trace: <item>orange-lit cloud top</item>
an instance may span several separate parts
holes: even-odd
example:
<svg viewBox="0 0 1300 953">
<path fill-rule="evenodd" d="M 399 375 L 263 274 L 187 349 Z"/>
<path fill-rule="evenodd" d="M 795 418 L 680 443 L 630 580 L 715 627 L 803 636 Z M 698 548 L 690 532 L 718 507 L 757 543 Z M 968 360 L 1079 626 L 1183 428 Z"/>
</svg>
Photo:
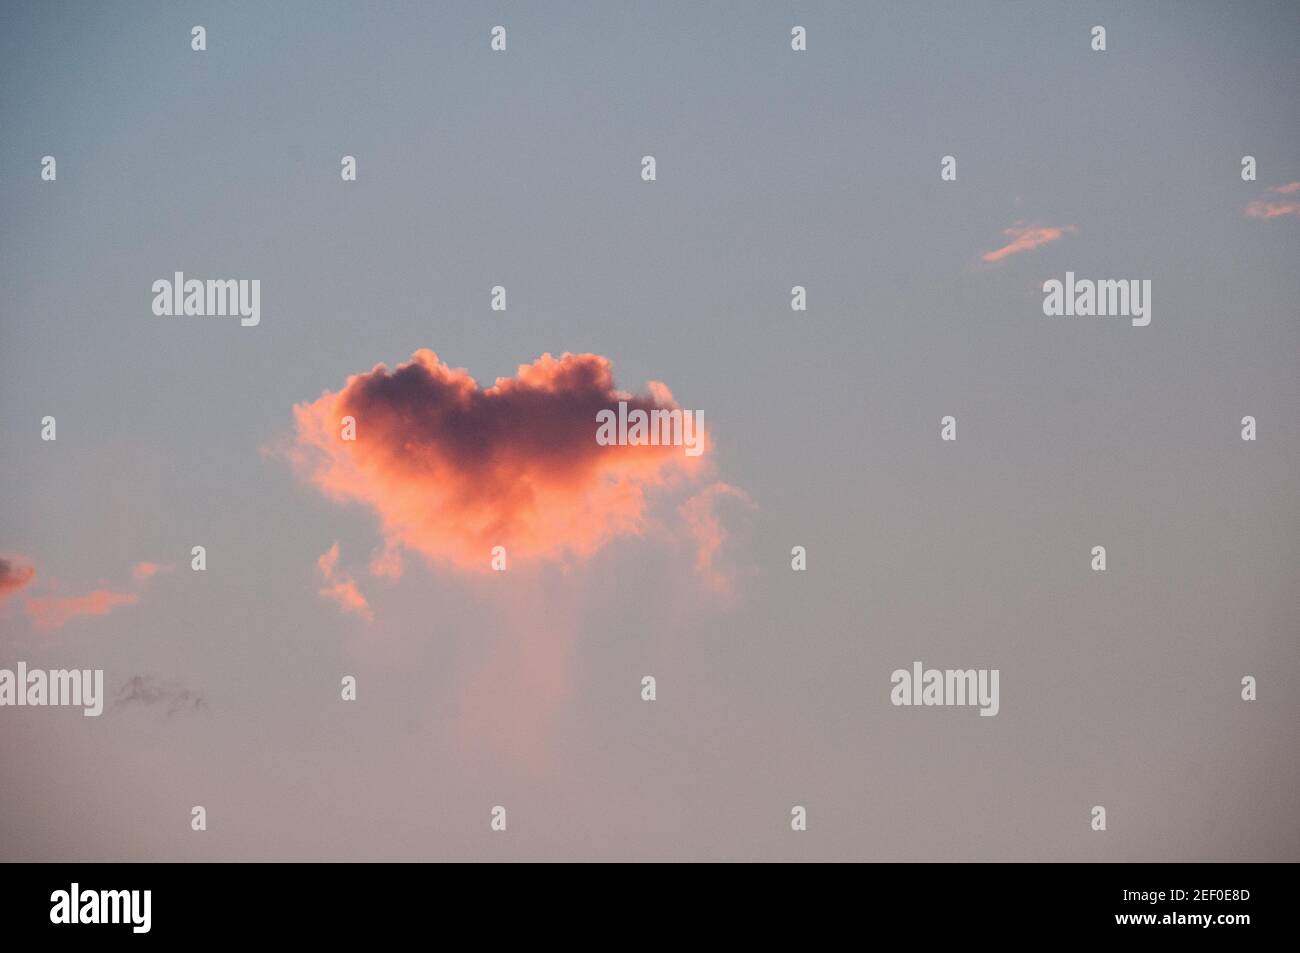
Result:
<svg viewBox="0 0 1300 953">
<path fill-rule="evenodd" d="M 104 589 L 98 589 L 81 596 L 71 597 L 33 597 L 28 599 L 26 609 L 36 626 L 40 628 L 56 628 L 75 618 L 86 616 L 103 616 L 119 606 L 134 604 L 139 601 L 139 596 L 131 593 L 122 593 Z"/>
<path fill-rule="evenodd" d="M 431 351 L 423 349 L 392 371 L 382 364 L 367 373 L 351 376 L 342 389 L 294 407 L 298 435 L 291 455 L 305 477 L 333 500 L 360 502 L 377 512 L 385 540 L 381 565 L 398 566 L 394 552 L 401 546 L 460 569 L 489 570 L 492 547 L 505 546 L 511 561 L 590 556 L 614 537 L 646 532 L 648 491 L 686 481 L 704 472 L 704 457 L 688 457 L 681 446 L 602 446 L 596 442 L 597 413 L 626 401 L 630 410 L 678 410 L 669 388 L 653 381 L 644 397 L 616 390 L 610 361 L 596 354 L 545 355 L 484 389 L 463 369 L 449 368 Z M 355 418 L 355 440 L 342 439 L 344 417 Z"/>
<path fill-rule="evenodd" d="M 1000 261 L 1011 255 L 1030 250 L 1060 239 L 1065 233 L 1074 233 L 1076 229 L 1074 225 L 1040 227 L 1017 223 L 1001 232 L 1005 236 L 1012 239 L 1007 245 L 985 253 L 981 256 L 983 261 L 993 263 Z"/>
<path fill-rule="evenodd" d="M 27 565 L 21 565 L 19 560 L 11 557 L 0 557 L 0 604 L 28 584 L 35 575 L 34 567 Z"/>
</svg>

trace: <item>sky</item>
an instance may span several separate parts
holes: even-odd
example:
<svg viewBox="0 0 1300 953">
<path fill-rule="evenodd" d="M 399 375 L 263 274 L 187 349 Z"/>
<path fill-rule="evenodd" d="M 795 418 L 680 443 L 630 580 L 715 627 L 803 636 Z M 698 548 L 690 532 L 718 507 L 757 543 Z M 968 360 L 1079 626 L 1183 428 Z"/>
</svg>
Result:
<svg viewBox="0 0 1300 953">
<path fill-rule="evenodd" d="M 1300 855 L 1298 375 L 1300 10 L 1294 3 L 949 3 L 234 3 L 4 4 L 0 26 L 0 667 L 103 669 L 108 700 L 100 718 L 69 708 L 0 707 L 0 860 L 516 860 L 1295 861 Z M 914 663 L 1000 670 L 1000 712 L 891 705 L 891 673 Z M 618 404 L 701 412 L 707 450 L 595 445 L 593 410 Z M 260 321 L 153 313 L 153 283 L 175 274 L 260 281 Z M 1078 278 L 1151 280 L 1151 321 L 1044 315 L 1043 282 Z M 355 443 L 334 434 L 351 411 Z"/>
</svg>

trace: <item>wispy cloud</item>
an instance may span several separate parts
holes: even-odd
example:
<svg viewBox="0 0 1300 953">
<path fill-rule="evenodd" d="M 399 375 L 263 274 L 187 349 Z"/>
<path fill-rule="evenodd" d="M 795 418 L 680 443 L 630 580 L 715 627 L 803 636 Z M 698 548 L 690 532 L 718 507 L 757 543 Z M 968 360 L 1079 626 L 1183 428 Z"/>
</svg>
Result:
<svg viewBox="0 0 1300 953">
<path fill-rule="evenodd" d="M 1247 217 L 1259 219 L 1267 219 L 1300 214 L 1300 202 L 1291 201 L 1254 200 L 1248 204 L 1245 210 Z"/>
<path fill-rule="evenodd" d="M 373 552 L 368 569 L 372 576 L 385 577 L 395 579 L 401 578 L 403 571 L 403 562 L 400 549 L 394 543 L 386 542 Z"/>
<path fill-rule="evenodd" d="M 750 508 L 755 507 L 752 499 L 743 490 L 723 482 L 717 482 L 692 496 L 679 507 L 679 512 L 686 522 L 695 544 L 696 552 L 695 569 L 706 587 L 724 598 L 732 595 L 735 581 L 733 570 L 720 562 L 719 555 L 728 536 L 719 513 L 719 502 L 729 498 L 737 501 Z"/>
<path fill-rule="evenodd" d="M 62 595 L 57 591 L 64 588 L 57 579 L 49 579 L 51 585 L 45 588 L 54 590 L 52 594 L 29 595 L 23 607 L 37 629 L 57 629 L 75 619 L 107 615 L 120 607 L 139 603 L 141 596 L 140 592 L 146 582 L 160 572 L 171 571 L 172 566 L 143 560 L 132 567 L 133 591 L 120 590 L 103 586 L 81 595 Z M 36 574 L 32 567 L 16 569 L 4 560 L 0 561 L 0 600 L 25 585 Z"/>
<path fill-rule="evenodd" d="M 1247 217 L 1264 220 L 1296 215 L 1300 215 L 1300 195 L 1293 199 L 1276 199 L 1268 198 L 1252 200 L 1245 208 L 1244 213 Z M 1271 187 L 1268 191 L 1276 195 L 1293 196 L 1300 192 L 1300 181 L 1292 181 L 1279 186 Z"/>
<path fill-rule="evenodd" d="M 169 716 L 182 711 L 206 708 L 206 700 L 202 694 L 173 682 L 159 680 L 151 675 L 135 675 L 128 679 L 118 692 L 114 703 L 120 708 L 135 704 L 146 706 L 162 705 Z"/>
<path fill-rule="evenodd" d="M 174 567 L 170 565 L 165 565 L 153 562 L 143 561 L 136 564 L 132 571 L 133 578 L 139 583 L 143 583 L 158 573 L 171 571 Z"/>
<path fill-rule="evenodd" d="M 84 595 L 69 597 L 32 597 L 27 600 L 26 610 L 36 626 L 43 629 L 57 628 L 76 618 L 104 616 L 120 606 L 136 604 L 140 597 L 133 593 L 118 592 L 106 589 L 98 589 Z"/>
<path fill-rule="evenodd" d="M 338 569 L 339 553 L 339 545 L 336 541 L 327 551 L 318 558 L 318 568 L 326 585 L 319 590 L 319 594 L 336 602 L 342 610 L 359 615 L 368 620 L 373 618 L 367 599 L 360 591 L 352 577 Z"/>
<path fill-rule="evenodd" d="M 984 262 L 993 263 L 1001 261 L 1010 256 L 1037 248 L 1060 239 L 1067 233 L 1074 233 L 1076 229 L 1075 225 L 1053 226 L 1037 226 L 1018 222 L 1001 231 L 1004 236 L 1011 239 L 1007 244 L 983 254 L 981 258 Z"/>
</svg>

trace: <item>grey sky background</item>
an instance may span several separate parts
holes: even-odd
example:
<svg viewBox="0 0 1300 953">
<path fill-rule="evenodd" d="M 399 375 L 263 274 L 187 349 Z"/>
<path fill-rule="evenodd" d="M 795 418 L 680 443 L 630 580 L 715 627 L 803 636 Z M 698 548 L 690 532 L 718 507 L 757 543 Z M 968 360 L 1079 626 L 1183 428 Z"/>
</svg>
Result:
<svg viewBox="0 0 1300 953">
<path fill-rule="evenodd" d="M 68 594 L 127 586 L 137 561 L 171 563 L 136 604 L 50 632 L 33 629 L 16 596 L 0 609 L 0 667 L 104 667 L 109 688 L 148 673 L 202 693 L 206 707 L 169 716 L 157 707 L 0 710 L 0 858 L 11 860 L 469 859 L 1300 860 L 1300 730 L 1298 217 L 1251 220 L 1243 207 L 1300 175 L 1300 8 L 1293 3 L 553 3 L 5 4 L 0 10 L 0 552 L 21 553 Z M 550 350 L 604 354 L 626 390 L 661 379 L 712 428 L 718 477 L 747 491 L 757 508 L 723 508 L 738 594 L 722 605 L 693 579 L 693 553 L 670 539 L 621 539 L 585 562 L 471 578 L 409 558 L 397 583 L 364 576 L 379 537 L 372 512 L 327 501 L 273 452 L 293 434 L 292 406 L 422 346 L 487 383 Z M 1001 669 L 1001 713 L 891 707 L 889 673 L 918 659 L 933 667 Z M 261 326 L 230 319 L 154 317 L 150 284 L 174 273 L 262 279 Z M 1065 274 L 1153 281 L 1153 320 L 1043 317 L 1041 282 Z M 335 541 L 376 611 L 368 627 L 318 596 L 317 557 Z M 979 260 L 1015 221 L 1076 228 L 1059 241 L 991 266 Z M 339 677 L 358 675 L 358 702 L 339 701 Z M 790 312 L 791 285 L 808 287 L 809 312 Z M 358 182 L 339 181 L 341 155 L 358 157 Z M 509 808 L 509 832 L 488 830 L 494 804 Z M 942 415 L 958 417 L 958 442 L 939 442 Z M 641 155 L 657 156 L 658 182 L 639 180 Z M 509 288 L 506 314 L 488 310 L 494 284 Z M 808 831 L 790 832 L 791 805 L 808 807 Z M 191 805 L 207 807 L 209 831 L 190 832 Z M 641 675 L 658 677 L 658 701 L 639 700 Z M 1089 571 L 1090 548 L 1107 546 L 1108 572 Z M 808 547 L 808 572 L 790 572 L 793 544 Z M 1108 832 L 1089 831 L 1093 804 L 1107 806 Z M 808 27 L 808 52 L 789 50 L 793 24 Z M 958 181 L 939 181 L 942 155 L 957 156 Z M 1107 27 L 1108 51 L 1089 50 L 1091 25 Z M 43 415 L 58 417 L 58 442 L 39 440 Z M 1259 419 L 1258 442 L 1238 438 L 1244 414 Z M 1240 181 L 1244 154 L 1258 158 L 1259 182 Z M 194 544 L 207 546 L 208 571 L 188 570 Z M 509 29 L 504 55 L 487 47 L 496 23 Z M 58 158 L 58 182 L 39 180 L 44 154 Z M 208 51 L 190 51 L 192 25 L 208 28 Z M 1239 699 L 1245 674 L 1259 678 L 1259 701 Z"/>
</svg>

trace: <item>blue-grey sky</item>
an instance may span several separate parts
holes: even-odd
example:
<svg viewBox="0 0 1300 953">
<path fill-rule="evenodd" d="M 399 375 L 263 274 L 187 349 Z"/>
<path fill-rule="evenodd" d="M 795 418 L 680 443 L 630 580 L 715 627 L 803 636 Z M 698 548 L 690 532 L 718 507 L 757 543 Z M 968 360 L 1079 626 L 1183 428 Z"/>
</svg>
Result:
<svg viewBox="0 0 1300 953">
<path fill-rule="evenodd" d="M 1293 3 L 1004 3 L 5 3 L 0 26 L 0 551 L 35 567 L 34 579 L 0 605 L 0 666 L 103 668 L 111 691 L 143 674 L 205 702 L 112 705 L 96 720 L 69 709 L 0 709 L 0 857 L 7 859 L 488 859 L 1297 860 L 1300 556 L 1297 214 L 1260 219 L 1245 210 L 1300 179 L 1300 9 Z M 718 502 L 728 598 L 707 584 L 675 496 L 655 497 L 647 530 L 614 538 L 593 554 L 474 575 L 407 550 L 400 580 L 367 569 L 384 538 L 375 508 L 332 501 L 293 467 L 294 409 L 383 362 L 392 369 L 423 347 L 487 386 L 549 351 L 601 354 L 628 392 L 659 380 L 709 424 L 711 477 L 746 494 Z M 889 673 L 918 659 L 939 668 L 999 668 L 1000 714 L 891 706 Z M 1045 317 L 1041 284 L 1065 275 L 1152 281 L 1152 320 Z M 261 321 L 153 315 L 151 284 L 173 275 L 261 280 Z M 29 604 L 104 590 L 138 597 L 106 614 L 40 626 Z M 318 558 L 334 544 L 372 612 L 369 622 L 322 597 Z M 981 258 L 1024 226 L 1066 229 L 1058 239 L 991 264 Z M 790 806 L 808 807 L 808 831 L 790 831 Z M 489 831 L 489 810 L 508 807 L 508 832 Z M 1089 809 L 1106 805 L 1108 832 L 1089 830 Z M 339 699 L 342 675 L 358 676 L 358 701 Z M 958 441 L 940 441 L 940 417 L 957 417 Z M 1107 546 L 1107 572 L 1089 570 L 1092 546 Z M 208 808 L 209 830 L 189 830 L 194 804 Z M 1259 678 L 1258 701 L 1240 699 L 1242 676 Z M 207 571 L 190 571 L 191 546 L 207 547 Z M 791 311 L 791 286 L 807 287 L 808 311 Z M 341 156 L 357 157 L 357 182 L 341 181 Z M 793 545 L 807 547 L 808 571 L 790 570 Z M 490 310 L 493 285 L 509 289 L 505 313 Z M 957 158 L 957 180 L 940 181 L 941 156 Z M 1258 440 L 1240 440 L 1242 416 L 1258 419 Z M 793 25 L 807 27 L 808 50 L 791 51 Z M 657 180 L 641 181 L 641 156 L 656 156 Z M 1242 156 L 1257 158 L 1258 181 L 1241 180 Z M 190 50 L 193 25 L 207 28 L 207 51 Z M 504 53 L 488 47 L 495 24 L 508 29 Z M 1106 52 L 1089 48 L 1095 24 L 1107 28 Z M 640 699 L 645 674 L 657 677 L 657 701 Z M 44 155 L 57 158 L 57 180 L 41 181 Z M 57 418 L 57 441 L 40 439 L 44 416 Z M 173 568 L 133 580 L 141 561 Z"/>
</svg>

